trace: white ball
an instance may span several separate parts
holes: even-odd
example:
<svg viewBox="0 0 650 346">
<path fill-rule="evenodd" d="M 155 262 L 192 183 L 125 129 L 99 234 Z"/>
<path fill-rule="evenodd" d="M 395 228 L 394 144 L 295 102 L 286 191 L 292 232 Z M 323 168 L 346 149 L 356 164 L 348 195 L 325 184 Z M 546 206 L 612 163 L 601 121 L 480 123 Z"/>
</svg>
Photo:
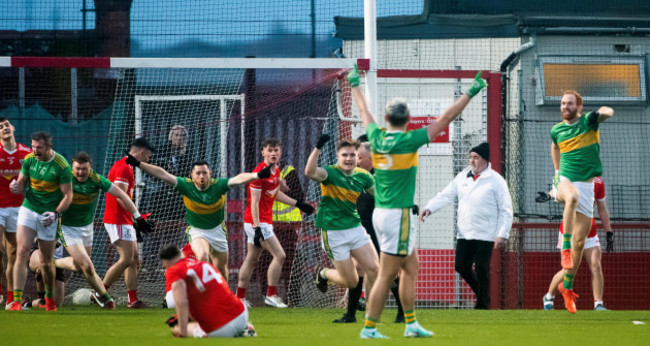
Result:
<svg viewBox="0 0 650 346">
<path fill-rule="evenodd" d="M 72 301 L 74 305 L 90 305 L 92 297 L 91 299 L 92 290 L 87 288 L 80 288 L 73 293 L 72 297 Z"/>
</svg>

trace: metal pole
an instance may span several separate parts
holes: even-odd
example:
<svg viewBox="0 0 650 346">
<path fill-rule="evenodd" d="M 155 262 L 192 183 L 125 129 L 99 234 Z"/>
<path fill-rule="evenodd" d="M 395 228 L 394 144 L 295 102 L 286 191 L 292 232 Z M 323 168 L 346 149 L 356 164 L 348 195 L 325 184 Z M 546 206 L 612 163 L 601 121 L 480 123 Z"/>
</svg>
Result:
<svg viewBox="0 0 650 346">
<path fill-rule="evenodd" d="M 365 95 L 369 109 L 373 115 L 377 116 L 377 62 L 377 51 L 376 6 L 376 0 L 364 0 L 364 42 L 365 58 L 370 59 L 370 65 L 369 69 L 366 73 L 366 82 Z"/>
</svg>

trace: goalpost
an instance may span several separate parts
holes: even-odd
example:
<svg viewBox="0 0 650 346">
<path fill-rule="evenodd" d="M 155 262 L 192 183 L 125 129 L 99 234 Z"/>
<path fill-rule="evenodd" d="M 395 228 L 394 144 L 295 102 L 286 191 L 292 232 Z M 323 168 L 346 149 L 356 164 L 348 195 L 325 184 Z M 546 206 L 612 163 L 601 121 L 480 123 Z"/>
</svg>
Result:
<svg viewBox="0 0 650 346">
<path fill-rule="evenodd" d="M 266 138 L 277 137 L 282 143 L 285 162 L 294 166 L 300 174 L 300 185 L 309 203 L 316 205 L 320 198 L 320 186 L 308 180 L 301 172 L 313 147 L 322 133 L 330 133 L 333 138 L 323 149 L 319 165 L 335 164 L 337 139 L 356 138 L 365 132 L 352 100 L 345 73 L 356 63 L 365 71 L 371 67 L 366 59 L 232 59 L 42 58 L 0 58 L 0 62 L 28 72 L 20 75 L 39 77 L 45 83 L 58 83 L 73 69 L 87 84 L 105 87 L 108 82 L 112 85 L 106 95 L 92 99 L 92 104 L 78 107 L 79 117 L 74 125 L 49 115 L 37 124 L 39 128 L 53 133 L 55 149 L 69 159 L 79 150 L 89 151 L 95 159 L 95 170 L 106 175 L 113 163 L 122 157 L 130 142 L 139 135 L 147 137 L 157 149 L 150 161 L 178 176 L 188 176 L 191 161 L 204 158 L 212 165 L 215 177 L 229 177 L 252 169 L 261 161 L 260 144 Z M 144 176 L 137 172 L 136 201 L 141 212 L 152 212 L 157 228 L 140 245 L 141 268 L 138 281 L 139 297 L 149 304 L 160 305 L 164 292 L 164 271 L 157 257 L 159 247 L 169 242 L 183 246 L 186 242 L 183 201 L 175 191 L 153 178 Z M 453 126 L 449 137 L 422 149 L 416 203 L 423 205 L 448 178 L 439 170 L 443 161 L 457 164 L 453 155 L 480 139 L 499 137 L 498 74 L 485 73 L 491 87 L 463 114 L 463 121 Z M 477 71 L 380 70 L 377 74 L 376 100 L 380 104 L 393 97 L 404 97 L 411 101 L 414 119 L 421 126 L 444 109 L 464 83 L 468 83 Z M 283 244 L 288 258 L 278 291 L 290 306 L 319 307 L 344 305 L 345 289 L 331 289 L 323 295 L 312 285 L 316 265 L 331 265 L 320 245 L 320 231 L 314 227 L 314 216 L 303 217 L 293 243 Z M 448 246 L 450 235 L 432 233 L 431 224 L 420 225 L 421 273 L 417 289 L 419 307 L 451 306 L 466 307 L 471 297 L 460 285 L 453 272 L 453 249 Z M 239 269 L 245 256 L 246 240 L 242 227 L 246 188 L 234 188 L 228 193 L 225 220 L 229 236 L 231 287 L 235 288 Z M 102 224 L 103 201 L 97 210 L 92 258 L 101 277 L 117 257 L 117 253 L 108 240 Z M 262 257 L 249 286 L 248 295 L 254 305 L 261 305 L 266 286 L 266 258 Z M 56 108 L 46 98 L 27 103 L 23 110 L 26 115 L 35 108 L 46 111 Z M 182 126 L 186 135 L 185 144 L 175 147 L 169 131 L 177 125 Z M 68 293 L 87 285 L 82 277 L 75 273 L 68 283 Z M 123 281 L 118 281 L 111 289 L 118 302 L 123 303 L 126 295 Z M 453 226 L 454 213 L 444 212 L 437 223 Z M 498 145 L 492 148 L 497 158 Z"/>
</svg>

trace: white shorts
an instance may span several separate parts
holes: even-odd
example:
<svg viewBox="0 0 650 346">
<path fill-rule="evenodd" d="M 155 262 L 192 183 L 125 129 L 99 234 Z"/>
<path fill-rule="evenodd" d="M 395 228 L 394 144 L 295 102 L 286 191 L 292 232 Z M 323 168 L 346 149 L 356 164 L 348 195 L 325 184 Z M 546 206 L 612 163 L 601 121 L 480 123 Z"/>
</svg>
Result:
<svg viewBox="0 0 650 346">
<path fill-rule="evenodd" d="M 600 243 L 597 235 L 595 236 L 586 238 L 585 241 L 584 250 L 595 247 L 600 247 Z M 559 233 L 559 237 L 557 247 L 559 249 L 563 248 L 562 247 L 563 238 L 562 233 Z"/>
<path fill-rule="evenodd" d="M 323 248 L 331 260 L 340 261 L 348 259 L 351 251 L 359 248 L 371 242 L 370 236 L 361 225 L 353 228 L 342 230 L 333 230 L 329 231 L 325 230 L 321 230 L 321 242 Z"/>
<path fill-rule="evenodd" d="M 273 226 L 272 224 L 264 223 L 260 223 L 260 225 L 264 239 L 267 240 L 275 236 L 273 230 Z M 244 229 L 246 233 L 247 237 L 247 243 L 250 244 L 254 244 L 254 239 L 255 231 L 252 224 L 248 223 L 244 223 Z"/>
<path fill-rule="evenodd" d="M 572 182 L 578 191 L 579 195 L 578 205 L 576 211 L 591 218 L 593 217 L 594 193 L 594 185 L 593 181 L 591 182 Z M 555 196 L 557 196 L 557 187 L 553 184 L 553 191 L 555 192 Z M 565 176 L 560 176 L 560 181 L 569 180 Z"/>
<path fill-rule="evenodd" d="M 6 208 L 0 208 L 0 225 L 4 228 L 5 232 L 10 233 L 14 233 L 16 232 L 18 216 L 20 207 L 10 207 Z"/>
<path fill-rule="evenodd" d="M 413 224 L 411 210 L 410 208 L 395 209 L 375 208 L 372 218 L 373 224 L 379 243 L 381 251 L 388 254 L 402 256 L 406 256 L 411 254 L 415 248 L 416 230 Z"/>
<path fill-rule="evenodd" d="M 42 217 L 41 214 L 35 212 L 25 207 L 20 207 L 19 211 L 17 224 L 25 226 L 31 229 L 36 231 L 37 235 L 37 239 L 42 240 L 49 241 L 53 241 L 56 239 L 58 226 L 59 226 L 58 220 L 52 224 L 46 227 L 42 225 L 41 221 Z"/>
<path fill-rule="evenodd" d="M 212 249 L 218 252 L 228 252 L 227 230 L 223 227 L 223 223 L 215 228 L 206 230 L 206 229 L 195 228 L 190 226 L 187 231 L 188 237 L 190 244 L 194 238 L 201 238 L 207 241 Z"/>
<path fill-rule="evenodd" d="M 247 327 L 248 321 L 248 311 L 245 306 L 245 310 L 238 316 L 220 328 L 216 330 L 209 333 L 205 333 L 200 327 L 194 328 L 193 334 L 194 338 L 200 338 L 223 337 L 238 337 L 242 335 L 245 331 Z"/>
<path fill-rule="evenodd" d="M 70 246 L 81 243 L 85 247 L 92 247 L 93 241 L 93 232 L 94 230 L 92 222 L 91 224 L 84 226 L 71 226 L 61 225 L 62 237 L 63 243 L 65 247 Z"/>
<path fill-rule="evenodd" d="M 117 240 L 121 240 L 130 241 L 136 242 L 137 240 L 136 232 L 132 225 L 125 225 L 127 224 L 122 225 L 108 224 L 105 223 L 104 225 L 107 232 L 109 236 L 111 243 L 115 243 Z"/>
</svg>

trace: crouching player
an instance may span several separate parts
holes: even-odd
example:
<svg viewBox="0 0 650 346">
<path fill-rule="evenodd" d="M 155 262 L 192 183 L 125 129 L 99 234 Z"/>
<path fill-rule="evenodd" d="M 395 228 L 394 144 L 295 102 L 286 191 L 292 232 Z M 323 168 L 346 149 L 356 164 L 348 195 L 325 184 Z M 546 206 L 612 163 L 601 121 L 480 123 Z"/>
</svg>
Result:
<svg viewBox="0 0 650 346">
<path fill-rule="evenodd" d="M 232 293 L 226 281 L 212 264 L 187 258 L 181 256 L 181 251 L 176 245 L 168 244 L 161 249 L 160 255 L 165 271 L 166 285 L 170 287 L 173 299 L 168 299 L 168 307 L 175 307 L 176 313 L 176 321 L 172 318 L 168 322 L 172 328 L 172 334 L 177 337 L 235 337 L 247 335 L 254 335 L 254 330 L 248 322 L 248 312 L 242 301 Z"/>
</svg>

